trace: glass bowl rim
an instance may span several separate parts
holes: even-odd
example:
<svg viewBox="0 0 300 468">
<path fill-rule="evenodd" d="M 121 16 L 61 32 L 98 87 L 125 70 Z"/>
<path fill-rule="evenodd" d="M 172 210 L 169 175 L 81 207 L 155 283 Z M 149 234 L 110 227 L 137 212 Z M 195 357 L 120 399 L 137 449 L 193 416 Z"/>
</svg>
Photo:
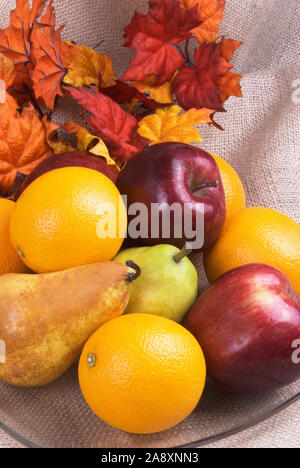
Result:
<svg viewBox="0 0 300 468">
<path fill-rule="evenodd" d="M 194 448 L 204 447 L 208 445 L 225 439 L 232 436 L 243 432 L 271 418 L 295 403 L 300 399 L 300 391 L 298 393 L 278 405 L 272 409 L 256 417 L 252 418 L 246 423 L 237 426 L 209 437 L 181 445 L 169 447 L 165 449 Z M 14 439 L 28 448 L 47 448 L 30 441 L 7 426 L 0 421 L 0 429 L 9 435 Z"/>
</svg>

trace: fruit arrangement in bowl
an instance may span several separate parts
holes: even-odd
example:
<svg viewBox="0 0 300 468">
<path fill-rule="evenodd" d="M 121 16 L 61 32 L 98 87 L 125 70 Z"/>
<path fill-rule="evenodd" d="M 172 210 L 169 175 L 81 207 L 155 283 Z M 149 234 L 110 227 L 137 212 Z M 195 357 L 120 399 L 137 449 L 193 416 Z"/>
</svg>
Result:
<svg viewBox="0 0 300 468">
<path fill-rule="evenodd" d="M 0 382 L 23 388 L 44 387 L 57 380 L 79 359 L 78 384 L 87 404 L 100 419 L 117 429 L 133 434 L 153 434 L 176 426 L 193 412 L 201 399 L 208 376 L 224 393 L 241 394 L 270 391 L 295 382 L 300 378 L 300 225 L 288 216 L 267 207 L 247 207 L 245 190 L 239 175 L 225 160 L 192 144 L 202 141 L 196 126 L 203 124 L 218 125 L 213 118 L 230 95 L 241 97 L 240 76 L 230 71 L 233 52 L 242 44 L 231 39 L 217 39 L 220 20 L 213 29 L 206 29 L 200 2 L 151 1 L 146 15 L 137 13 L 125 31 L 125 44 L 137 52 L 123 78 L 117 78 L 110 58 L 87 47 L 62 40 L 61 29 L 55 30 L 55 12 L 52 2 L 39 1 L 35 10 L 25 1 L 30 15 L 25 15 L 21 0 L 17 0 L 11 25 L 1 33 L 7 39 L 15 17 L 20 17 L 30 46 L 27 66 L 21 70 L 11 49 L 0 42 L 0 73 L 4 88 L 0 117 L 0 183 L 1 187 L 0 210 L 0 295 L 1 303 L 0 338 L 4 352 L 0 362 Z M 71 98 L 85 110 L 88 127 L 72 121 L 62 125 L 50 120 L 57 101 Z M 202 291 L 193 260 L 201 258 L 211 287 Z M 196 45 L 193 63 L 190 55 L 191 41 Z"/>
</svg>

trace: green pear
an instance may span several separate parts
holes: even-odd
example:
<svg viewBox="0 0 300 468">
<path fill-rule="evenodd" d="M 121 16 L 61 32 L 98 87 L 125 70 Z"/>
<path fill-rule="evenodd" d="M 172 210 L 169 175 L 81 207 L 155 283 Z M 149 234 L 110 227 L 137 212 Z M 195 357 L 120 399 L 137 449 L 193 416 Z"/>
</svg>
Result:
<svg viewBox="0 0 300 468">
<path fill-rule="evenodd" d="M 129 302 L 125 312 L 126 314 L 141 313 L 151 314 L 164 317 L 180 323 L 184 319 L 186 314 L 197 298 L 198 288 L 198 279 L 197 272 L 194 266 L 186 256 L 186 250 L 181 251 L 176 247 L 169 245 L 158 245 L 153 247 L 132 248 L 122 251 L 115 257 L 114 261 L 125 264 L 128 261 L 133 261 L 138 264 L 141 270 L 141 276 L 132 284 Z"/>
</svg>

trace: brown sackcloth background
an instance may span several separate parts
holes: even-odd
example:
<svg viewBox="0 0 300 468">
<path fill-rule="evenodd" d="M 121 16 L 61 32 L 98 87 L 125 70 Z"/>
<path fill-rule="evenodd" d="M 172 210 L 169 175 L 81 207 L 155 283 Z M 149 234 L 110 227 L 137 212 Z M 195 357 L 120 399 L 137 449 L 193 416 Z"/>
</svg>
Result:
<svg viewBox="0 0 300 468">
<path fill-rule="evenodd" d="M 279 210 L 300 222 L 300 150 L 300 129 L 299 125 L 300 107 L 300 91 L 297 96 L 295 87 L 300 87 L 300 63 L 299 59 L 300 41 L 299 29 L 300 15 L 300 0 L 228 0 L 221 34 L 245 42 L 236 55 L 234 61 L 236 71 L 244 75 L 242 82 L 244 99 L 231 98 L 225 105 L 227 113 L 217 115 L 216 120 L 225 128 L 224 132 L 204 126 L 200 129 L 204 142 L 202 146 L 228 160 L 238 172 L 246 187 L 249 206 L 265 206 Z M 147 8 L 147 0 L 56 0 L 58 24 L 67 23 L 63 37 L 93 47 L 103 41 L 97 50 L 113 57 L 117 73 L 124 71 L 132 55 L 132 50 L 122 48 L 122 31 L 136 9 L 142 12 Z M 300 419 L 300 404 L 296 404 L 272 420 L 214 446 L 270 447 L 300 447 L 299 427 Z M 0 28 L 7 25 L 9 10 L 14 7 L 14 0 L 0 0 L 1 13 Z M 58 112 L 58 117 L 67 119 L 81 115 L 79 110 L 69 109 Z M 11 438 L 0 432 L 0 447 L 19 446 Z M 201 286 L 205 288 L 206 282 L 199 260 L 199 271 Z M 0 385 L 0 397 L 3 403 L 4 395 Z"/>
</svg>

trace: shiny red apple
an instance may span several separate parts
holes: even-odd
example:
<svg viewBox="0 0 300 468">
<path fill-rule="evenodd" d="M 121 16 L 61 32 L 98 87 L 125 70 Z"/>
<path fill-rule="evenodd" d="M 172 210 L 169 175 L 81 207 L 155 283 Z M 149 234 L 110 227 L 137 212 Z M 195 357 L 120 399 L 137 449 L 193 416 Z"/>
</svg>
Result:
<svg viewBox="0 0 300 468">
<path fill-rule="evenodd" d="M 207 362 L 208 374 L 225 391 L 237 393 L 259 392 L 271 390 L 293 382 L 300 378 L 300 361 L 297 357 L 297 347 L 300 343 L 300 301 L 287 277 L 277 269 L 263 264 L 253 264 L 240 267 L 229 272 L 220 277 L 207 291 L 203 293 L 187 315 L 184 325 L 198 340 L 203 350 Z"/>
<path fill-rule="evenodd" d="M 118 176 L 117 186 L 122 195 L 126 195 L 129 211 L 129 226 L 134 217 L 130 212 L 130 207 L 139 202 L 147 207 L 147 213 L 140 216 L 144 227 L 147 216 L 148 229 L 147 234 L 137 238 L 132 236 L 129 229 L 128 236 L 140 245 L 154 245 L 164 243 L 171 244 L 180 248 L 192 240 L 190 233 L 195 235 L 200 231 L 199 224 L 199 215 L 204 214 L 204 233 L 202 221 L 203 242 L 200 247 L 208 248 L 216 241 L 223 226 L 226 214 L 225 194 L 220 173 L 217 164 L 210 154 L 199 148 L 181 143 L 163 143 L 148 147 L 132 158 Z M 179 204 L 182 211 L 181 221 L 173 211 L 169 212 L 169 232 L 163 224 L 166 211 L 175 204 Z M 152 206 L 161 205 L 159 217 L 153 217 Z M 188 235 L 186 231 L 191 228 Z"/>
<path fill-rule="evenodd" d="M 40 163 L 25 180 L 21 186 L 16 196 L 16 201 L 25 189 L 35 180 L 42 175 L 52 170 L 67 167 L 84 167 L 96 170 L 107 176 L 109 178 L 115 183 L 118 175 L 117 171 L 105 163 L 102 158 L 87 152 L 81 152 L 73 151 L 75 152 L 63 153 L 51 156 Z"/>
</svg>

